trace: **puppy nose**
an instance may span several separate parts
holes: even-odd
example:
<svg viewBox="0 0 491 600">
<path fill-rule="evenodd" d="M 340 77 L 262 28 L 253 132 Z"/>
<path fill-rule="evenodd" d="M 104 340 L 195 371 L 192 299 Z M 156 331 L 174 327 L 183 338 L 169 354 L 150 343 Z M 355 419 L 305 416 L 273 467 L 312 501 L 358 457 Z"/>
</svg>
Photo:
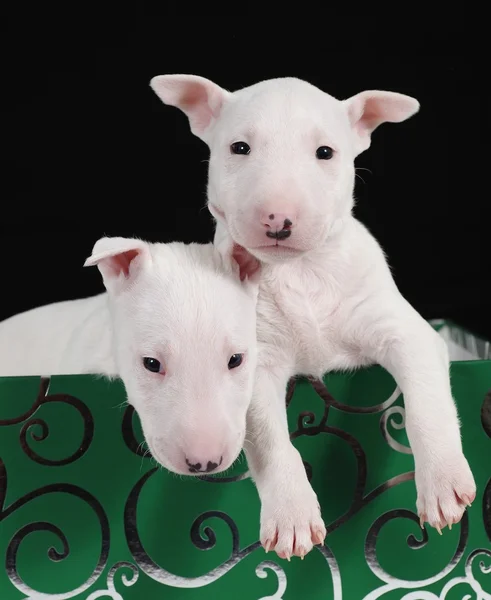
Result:
<svg viewBox="0 0 491 600">
<path fill-rule="evenodd" d="M 190 473 L 211 473 L 217 469 L 221 465 L 223 460 L 223 455 L 218 458 L 211 459 L 207 458 L 198 459 L 195 457 L 190 458 L 186 457 L 186 462 L 188 469 Z"/>
<path fill-rule="evenodd" d="M 287 214 L 283 213 L 269 213 L 269 212 L 262 215 L 261 219 L 263 224 L 266 229 L 271 230 L 280 230 L 287 229 L 291 228 L 293 224 L 291 218 Z"/>
<path fill-rule="evenodd" d="M 293 224 L 292 220 L 284 213 L 269 213 L 263 216 L 262 223 L 266 230 L 266 236 L 274 239 L 283 240 L 291 236 L 291 228 Z"/>
<path fill-rule="evenodd" d="M 291 234 L 291 230 L 289 229 L 284 229 L 277 231 L 279 230 L 273 231 L 269 230 L 266 232 L 266 236 L 274 239 L 281 240 L 287 239 Z"/>
</svg>

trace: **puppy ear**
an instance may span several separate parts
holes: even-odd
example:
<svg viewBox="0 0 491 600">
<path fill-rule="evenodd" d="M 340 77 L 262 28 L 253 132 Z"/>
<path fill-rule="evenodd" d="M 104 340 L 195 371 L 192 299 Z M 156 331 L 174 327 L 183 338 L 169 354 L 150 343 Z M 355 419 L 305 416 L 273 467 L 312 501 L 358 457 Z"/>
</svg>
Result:
<svg viewBox="0 0 491 600">
<path fill-rule="evenodd" d="M 116 283 L 123 284 L 133 280 L 141 270 L 150 264 L 151 260 L 149 245 L 141 240 L 121 237 L 103 237 L 95 243 L 91 256 L 86 259 L 83 267 L 93 266 L 97 266 L 102 275 L 105 287 L 112 290 Z"/>
<path fill-rule="evenodd" d="M 211 81 L 200 76 L 190 75 L 173 74 L 156 76 L 151 79 L 150 86 L 157 95 L 165 104 L 177 107 L 188 117 L 192 133 L 203 140 L 213 124 L 219 117 L 225 103 L 230 100 L 232 94 Z"/>
<path fill-rule="evenodd" d="M 261 271 L 261 265 L 259 260 L 251 254 L 243 247 L 235 243 L 233 243 L 229 253 L 229 260 L 231 260 L 233 267 L 238 274 L 241 281 L 248 281 L 255 284 L 259 282 Z"/>
<path fill-rule="evenodd" d="M 261 274 L 261 264 L 259 260 L 251 254 L 248 250 L 234 242 L 225 226 L 218 222 L 217 225 L 213 243 L 221 258 L 223 263 L 227 269 L 232 271 L 245 286 L 251 285 L 257 291 Z"/>
<path fill-rule="evenodd" d="M 406 120 L 418 112 L 420 107 L 419 103 L 415 98 L 395 92 L 373 90 L 362 92 L 348 99 L 343 101 L 355 136 L 355 150 L 357 155 L 369 148 L 371 141 L 371 135 L 378 126 L 385 122 L 399 123 Z"/>
</svg>

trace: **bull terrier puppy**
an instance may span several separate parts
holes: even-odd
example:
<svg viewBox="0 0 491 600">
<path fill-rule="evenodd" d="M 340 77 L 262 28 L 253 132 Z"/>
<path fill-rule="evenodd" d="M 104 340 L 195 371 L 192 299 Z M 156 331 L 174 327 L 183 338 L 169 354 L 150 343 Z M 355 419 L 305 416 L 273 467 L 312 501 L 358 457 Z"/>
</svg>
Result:
<svg viewBox="0 0 491 600">
<path fill-rule="evenodd" d="M 121 377 L 129 400 L 139 415 L 145 439 L 154 458 L 171 472 L 187 475 L 221 472 L 229 468 L 242 450 L 246 432 L 246 414 L 251 400 L 257 355 L 256 334 L 256 306 L 258 291 L 259 262 L 237 245 L 230 246 L 230 251 L 220 254 L 212 244 L 151 244 L 137 239 L 105 238 L 98 240 L 84 266 L 98 265 L 107 291 L 93 297 L 55 303 L 18 314 L 0 323 L 0 376 L 17 376 L 94 373 L 110 378 Z"/>
<path fill-rule="evenodd" d="M 208 206 L 216 222 L 215 243 L 227 251 L 235 241 L 262 262 L 258 307 L 258 365 L 247 427 L 251 445 L 246 450 L 249 466 L 262 501 L 260 539 L 266 549 L 275 549 L 280 557 L 303 556 L 324 539 L 325 531 L 316 496 L 309 483 L 299 454 L 290 443 L 285 408 L 285 388 L 291 376 L 298 374 L 320 377 L 331 370 L 347 370 L 378 363 L 394 377 L 404 395 L 407 433 L 414 457 L 418 512 L 422 525 L 426 522 L 439 530 L 458 521 L 477 494 L 474 479 L 462 449 L 459 420 L 451 389 L 447 346 L 434 330 L 402 296 L 393 279 L 383 249 L 366 228 L 352 215 L 356 157 L 370 147 L 372 132 L 384 122 L 399 123 L 418 113 L 420 103 L 410 96 L 388 91 L 365 91 L 342 101 L 301 80 L 290 77 L 265 80 L 232 93 L 200 75 L 156 75 L 149 84 L 164 103 L 177 107 L 188 117 L 191 131 L 209 146 Z"/>
</svg>

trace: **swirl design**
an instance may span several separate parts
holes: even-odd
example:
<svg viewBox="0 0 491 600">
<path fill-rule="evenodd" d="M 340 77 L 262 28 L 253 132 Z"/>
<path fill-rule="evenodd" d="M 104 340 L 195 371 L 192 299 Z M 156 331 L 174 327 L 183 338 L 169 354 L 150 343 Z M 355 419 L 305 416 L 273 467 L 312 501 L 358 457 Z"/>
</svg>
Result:
<svg viewBox="0 0 491 600">
<path fill-rule="evenodd" d="M 131 573 L 130 577 L 127 577 L 125 573 L 122 574 L 122 581 L 125 587 L 133 586 L 138 580 L 139 576 L 139 572 L 137 568 L 134 564 L 122 561 L 115 564 L 110 570 L 107 579 L 107 589 L 93 591 L 87 598 L 87 600 L 96 600 L 99 598 L 110 598 L 113 600 L 124 600 L 123 596 L 119 593 L 116 590 L 114 579 L 117 572 L 122 569 L 128 569 Z"/>
<path fill-rule="evenodd" d="M 88 579 L 79 587 L 68 592 L 59 594 L 44 594 L 26 584 L 19 574 L 17 567 L 17 559 L 20 546 L 24 539 L 30 534 L 37 531 L 44 531 L 54 534 L 61 543 L 61 551 L 54 547 L 48 548 L 48 557 L 56 563 L 68 558 L 70 552 L 69 543 L 64 533 L 55 525 L 44 522 L 36 522 L 30 523 L 20 529 L 13 537 L 6 550 L 6 572 L 11 582 L 17 590 L 38 600 L 48 599 L 53 600 L 65 600 L 73 597 L 89 589 L 97 580 L 105 568 L 108 558 L 110 543 L 110 533 L 109 522 L 102 506 L 96 498 L 80 487 L 68 484 L 54 484 L 32 491 L 6 508 L 3 503 L 7 490 L 7 473 L 4 463 L 0 460 L 0 481 L 2 485 L 2 492 L 0 510 L 0 523 L 5 520 L 12 514 L 35 499 L 53 493 L 64 493 L 78 498 L 91 507 L 97 516 L 101 530 L 102 545 L 99 558 L 95 569 Z"/>
<path fill-rule="evenodd" d="M 20 431 L 20 439 L 21 447 L 30 459 L 42 465 L 49 466 L 64 466 L 79 460 L 88 450 L 92 442 L 94 434 L 94 424 L 90 411 L 84 403 L 71 395 L 63 394 L 48 395 L 50 378 L 43 377 L 40 381 L 39 393 L 32 407 L 24 414 L 12 419 L 0 420 L 0 427 L 19 424 L 25 422 Z M 83 438 L 77 449 L 71 456 L 58 460 L 49 460 L 36 453 L 29 445 L 27 439 L 28 432 L 34 441 L 39 442 L 46 440 L 49 434 L 49 426 L 42 418 L 32 418 L 42 406 L 53 402 L 57 402 L 72 406 L 78 411 L 83 420 L 84 428 Z M 35 427 L 40 429 L 40 433 L 36 433 Z"/>
<path fill-rule="evenodd" d="M 268 570 L 276 574 L 278 582 L 278 588 L 274 595 L 262 597 L 260 600 L 283 600 L 283 596 L 287 588 L 287 579 L 284 570 L 275 563 L 271 561 L 265 561 L 260 563 L 256 569 L 256 573 L 257 577 L 264 579 L 268 577 Z"/>
<path fill-rule="evenodd" d="M 160 470 L 147 462 L 152 455 L 137 438 L 135 431 L 136 413 L 132 406 L 127 406 L 122 419 L 121 438 L 127 449 L 139 459 L 138 466 L 147 470 L 132 487 L 125 501 L 123 513 L 124 532 L 132 562 L 118 560 L 111 567 L 108 563 L 111 540 L 109 520 L 100 501 L 92 494 L 80 487 L 69 483 L 52 483 L 40 487 L 7 504 L 7 466 L 0 459 L 0 524 L 8 522 L 8 518 L 26 506 L 35 506 L 36 499 L 59 495 L 69 496 L 91 508 L 100 526 L 101 545 L 95 566 L 79 587 L 55 594 L 36 589 L 27 583 L 28 573 L 20 575 L 19 564 L 23 548 L 31 534 L 41 531 L 57 540 L 45 551 L 48 560 L 61 566 L 69 563 L 72 553 L 70 536 L 53 522 L 35 520 L 19 527 L 12 536 L 5 549 L 6 574 L 14 589 L 31 599 L 66 600 L 82 595 L 87 600 L 102 598 L 124 600 L 124 589 L 139 585 L 144 579 L 170 588 L 197 589 L 212 585 L 261 548 L 258 540 L 242 547 L 238 524 L 223 510 L 207 510 L 196 517 L 188 530 L 191 543 L 197 553 L 212 551 L 218 547 L 218 527 L 211 526 L 211 521 L 220 521 L 230 531 L 231 544 L 229 557 L 213 568 L 193 577 L 185 577 L 166 569 L 149 556 L 140 537 L 142 528 L 138 520 L 142 491 L 147 483 Z M 461 597 L 470 600 L 491 600 L 490 588 L 485 585 L 491 572 L 491 550 L 474 546 L 463 563 L 469 541 L 469 518 L 466 512 L 460 526 L 458 540 L 447 565 L 434 575 L 421 580 L 404 579 L 391 575 L 379 562 L 377 546 L 389 522 L 408 523 L 416 530 L 406 538 L 407 547 L 419 553 L 433 544 L 426 529 L 420 530 L 417 516 L 410 510 L 396 508 L 380 515 L 369 528 L 365 540 L 364 555 L 367 568 L 382 583 L 362 600 L 375 600 L 400 590 L 402 600 L 450 600 L 451 592 L 463 589 Z M 396 440 L 388 429 L 401 430 L 405 428 L 405 410 L 395 402 L 402 396 L 397 386 L 385 401 L 369 406 L 351 406 L 335 399 L 321 380 L 310 378 L 307 382 L 324 402 L 321 411 L 306 410 L 297 415 L 295 428 L 291 433 L 292 442 L 301 437 L 311 438 L 324 434 L 340 439 L 355 459 L 356 480 L 353 496 L 347 509 L 327 524 L 328 537 L 383 495 L 415 477 L 412 471 L 397 474 L 372 489 L 366 489 L 369 482 L 369 463 L 363 447 L 356 435 L 330 423 L 331 408 L 347 415 L 380 415 L 379 427 L 387 446 L 400 455 L 411 455 L 411 449 Z M 49 394 L 50 379 L 42 377 L 36 400 L 28 411 L 14 418 L 0 420 L 0 427 L 17 427 L 21 450 L 29 460 L 43 468 L 54 467 L 60 471 L 85 457 L 94 440 L 94 419 L 87 405 L 79 399 L 67 394 Z M 62 403 L 75 409 L 82 419 L 84 427 L 82 438 L 74 454 L 54 460 L 45 457 L 32 447 L 50 438 L 50 427 L 41 414 L 42 407 L 49 403 Z M 263 581 L 276 576 L 276 588 L 272 595 L 261 595 L 256 600 L 286 600 L 291 597 L 288 569 L 270 559 L 253 564 L 251 575 Z M 331 545 L 315 548 L 323 558 L 326 572 L 331 576 L 333 600 L 343 600 L 342 572 Z M 486 537 L 491 541 L 491 477 L 482 493 L 482 521 Z M 236 475 L 201 476 L 202 483 L 233 485 L 249 477 L 249 472 Z M 491 438 L 491 391 L 485 398 L 481 408 L 481 423 L 485 434 Z M 299 379 L 293 378 L 288 384 L 286 403 L 290 411 Z M 303 460 L 308 476 L 312 479 L 315 461 Z M 423 588 L 441 584 L 440 595 Z M 459 567 L 461 574 L 453 575 Z"/>
<path fill-rule="evenodd" d="M 50 378 L 41 378 L 39 391 L 36 400 L 28 411 L 18 417 L 0 420 L 0 427 L 22 424 L 19 435 L 21 448 L 31 460 L 40 465 L 52 467 L 62 467 L 73 463 L 85 455 L 91 444 L 94 434 L 94 423 L 88 407 L 79 399 L 67 394 L 48 394 L 50 382 Z M 12 538 L 6 550 L 6 570 L 8 577 L 15 588 L 28 596 L 41 600 L 47 598 L 54 600 L 66 600 L 86 591 L 95 583 L 106 566 L 110 544 L 110 534 L 109 521 L 101 504 L 95 497 L 80 487 L 69 484 L 52 484 L 32 491 L 5 508 L 5 503 L 8 487 L 7 468 L 0 458 L 0 523 L 11 515 L 37 498 L 52 494 L 67 494 L 78 498 L 92 508 L 96 515 L 100 525 L 102 542 L 100 554 L 95 568 L 87 580 L 77 588 L 61 594 L 44 594 L 26 584 L 19 574 L 17 566 L 19 550 L 24 539 L 32 533 L 42 531 L 50 533 L 59 539 L 61 550 L 54 547 L 48 549 L 48 558 L 54 562 L 61 562 L 70 556 L 70 546 L 65 534 L 55 524 L 44 522 L 32 522 L 19 529 Z M 84 425 L 83 438 L 77 449 L 71 456 L 56 460 L 46 459 L 30 448 L 27 441 L 28 432 L 34 441 L 39 442 L 46 440 L 50 432 L 48 424 L 43 419 L 33 417 L 42 406 L 54 402 L 63 403 L 75 408 L 82 417 Z M 35 427 L 39 429 L 40 433 L 36 433 Z"/>
<path fill-rule="evenodd" d="M 390 433 L 388 429 L 389 422 L 395 430 L 396 429 L 400 430 L 405 428 L 405 411 L 404 407 L 398 406 L 390 406 L 383 414 L 380 421 L 380 427 L 382 435 L 390 447 L 395 451 L 406 454 L 412 454 L 412 450 L 409 446 L 405 446 L 395 440 Z M 395 421 L 394 418 L 396 415 L 400 418 L 400 422 Z"/>
<path fill-rule="evenodd" d="M 219 579 L 260 546 L 258 541 L 241 551 L 240 546 L 238 529 L 232 519 L 223 512 L 215 511 L 210 511 L 199 516 L 192 525 L 190 534 L 191 540 L 197 549 L 204 550 L 211 550 L 216 545 L 216 534 L 208 525 L 201 533 L 201 527 L 206 520 L 213 517 L 223 520 L 230 528 L 232 535 L 232 550 L 230 559 L 208 573 L 200 577 L 182 577 L 169 572 L 155 563 L 145 551 L 139 536 L 137 516 L 137 507 L 140 494 L 145 484 L 158 469 L 154 468 L 143 476 L 130 493 L 125 509 L 125 515 L 124 519 L 126 536 L 129 549 L 138 567 L 149 577 L 162 584 L 179 588 L 196 588 L 205 586 Z"/>
<path fill-rule="evenodd" d="M 491 557 L 491 552 L 486 549 L 477 549 L 469 554 L 465 564 L 465 576 L 458 577 L 454 577 L 445 583 L 439 595 L 426 590 L 419 590 L 410 592 L 401 597 L 401 600 L 447 600 L 450 592 L 460 586 L 464 586 L 467 591 L 472 591 L 472 593 L 466 593 L 465 596 L 461 596 L 462 600 L 491 600 L 491 594 L 484 590 L 481 585 L 477 580 L 472 569 L 474 560 L 479 556 Z M 486 564 L 482 560 L 479 565 L 481 573 L 488 575 L 491 571 L 491 564 Z M 372 596 L 367 596 L 362 600 L 371 600 Z M 380 598 L 383 594 L 373 596 L 373 598 Z M 392 588 L 382 592 L 392 591 Z M 438 577 L 439 581 L 443 577 Z"/>
<path fill-rule="evenodd" d="M 382 527 L 391 520 L 402 518 L 411 520 L 419 529 L 419 520 L 417 515 L 410 511 L 399 509 L 381 515 L 371 527 L 367 535 L 365 545 L 365 556 L 367 564 L 376 577 L 387 584 L 377 589 L 363 599 L 366 600 L 374 600 L 395 589 L 411 589 L 425 587 L 441 580 L 453 570 L 463 556 L 468 537 L 468 516 L 465 512 L 462 522 L 459 543 L 454 555 L 449 563 L 437 575 L 423 580 L 413 581 L 396 578 L 385 571 L 378 561 L 376 550 L 376 542 L 379 538 Z M 425 547 L 428 542 L 428 535 L 425 528 L 422 532 L 422 539 L 418 539 L 412 533 L 407 540 L 408 546 L 416 551 Z"/>
</svg>

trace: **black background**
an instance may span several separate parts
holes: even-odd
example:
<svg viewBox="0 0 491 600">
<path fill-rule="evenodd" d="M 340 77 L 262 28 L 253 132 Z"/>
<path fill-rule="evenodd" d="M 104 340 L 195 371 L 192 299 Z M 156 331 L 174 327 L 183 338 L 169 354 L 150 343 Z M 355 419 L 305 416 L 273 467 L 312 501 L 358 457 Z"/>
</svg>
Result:
<svg viewBox="0 0 491 600">
<path fill-rule="evenodd" d="M 208 148 L 190 133 L 186 118 L 176 109 L 164 106 L 147 85 L 153 75 L 178 72 L 200 74 L 232 91 L 266 78 L 289 75 L 303 78 L 342 99 L 370 87 L 411 94 L 421 102 L 421 113 L 401 125 L 383 125 L 373 136 L 371 148 L 357 159 L 356 215 L 371 229 L 387 253 L 398 288 L 425 318 L 449 317 L 491 338 L 491 303 L 488 289 L 491 271 L 489 171 L 491 164 L 488 148 L 490 102 L 486 46 L 473 43 L 474 34 L 462 23 L 431 28 L 376 27 L 364 21 L 356 32 L 351 19 L 327 27 L 319 15 L 302 25 L 295 15 L 283 17 L 283 26 L 244 16 L 178 14 L 170 8 L 161 16 L 137 14 L 131 7 L 106 16 L 94 13 L 27 8 L 2 19 L 1 54 L 2 80 L 1 136 L 0 249 L 2 260 L 0 319 L 44 303 L 90 295 L 103 290 L 98 270 L 81 268 L 95 241 L 102 235 L 135 235 L 153 241 L 210 241 L 213 233 L 212 219 L 204 208 Z"/>
</svg>

